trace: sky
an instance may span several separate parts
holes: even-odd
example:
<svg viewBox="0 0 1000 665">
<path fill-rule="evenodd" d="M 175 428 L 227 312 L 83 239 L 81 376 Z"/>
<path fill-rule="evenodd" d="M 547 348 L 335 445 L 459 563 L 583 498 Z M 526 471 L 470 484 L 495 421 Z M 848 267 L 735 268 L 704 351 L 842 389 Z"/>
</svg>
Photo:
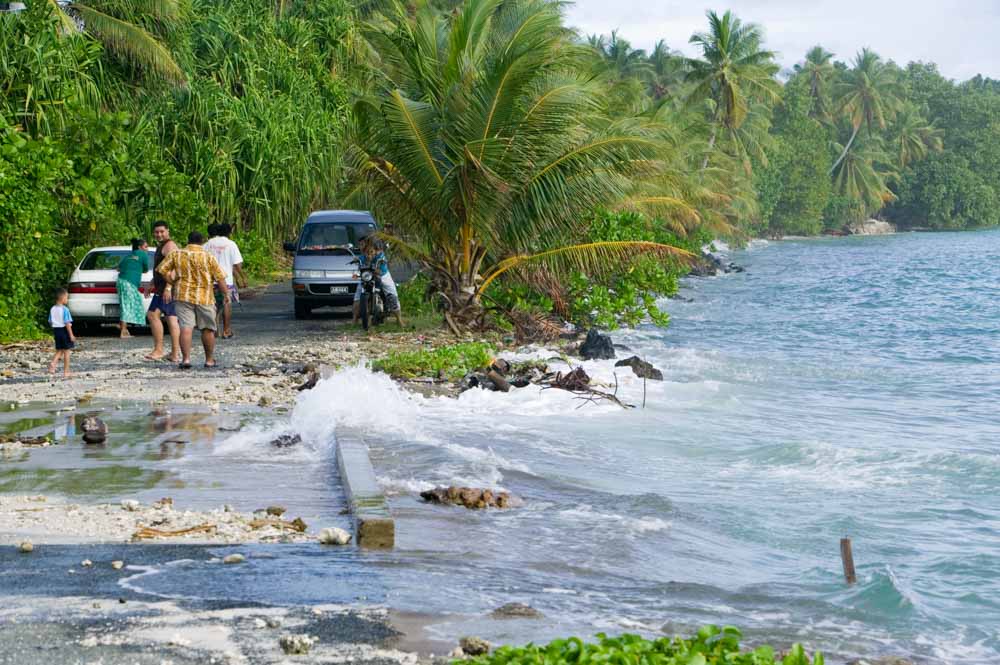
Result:
<svg viewBox="0 0 1000 665">
<path fill-rule="evenodd" d="M 669 47 L 691 56 L 698 55 L 687 42 L 692 33 L 707 29 L 705 11 L 710 8 L 720 13 L 730 8 L 743 21 L 757 23 L 765 29 L 765 46 L 778 53 L 780 65 L 787 68 L 802 60 L 807 50 L 818 43 L 836 54 L 836 59 L 848 62 L 861 47 L 870 46 L 884 58 L 894 60 L 902 66 L 911 61 L 936 62 L 943 76 L 960 80 L 971 78 L 978 73 L 1000 79 L 1000 0 L 733 0 L 713 5 L 681 0 L 577 0 L 567 10 L 568 23 L 585 34 L 609 34 L 614 28 L 635 47 L 650 50 L 658 39 L 664 39 Z"/>
</svg>

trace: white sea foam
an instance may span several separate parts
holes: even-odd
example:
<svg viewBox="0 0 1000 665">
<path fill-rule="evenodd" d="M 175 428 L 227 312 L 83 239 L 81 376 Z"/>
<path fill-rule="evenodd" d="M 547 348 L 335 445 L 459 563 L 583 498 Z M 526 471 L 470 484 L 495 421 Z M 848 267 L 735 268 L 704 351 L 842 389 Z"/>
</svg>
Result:
<svg viewBox="0 0 1000 665">
<path fill-rule="evenodd" d="M 590 525 L 598 525 L 609 528 L 620 527 L 630 535 L 635 535 L 668 530 L 672 524 L 668 521 L 653 517 L 635 517 L 600 511 L 587 504 L 583 504 L 577 507 L 562 510 L 557 513 L 558 517 L 565 520 L 584 523 Z"/>
</svg>

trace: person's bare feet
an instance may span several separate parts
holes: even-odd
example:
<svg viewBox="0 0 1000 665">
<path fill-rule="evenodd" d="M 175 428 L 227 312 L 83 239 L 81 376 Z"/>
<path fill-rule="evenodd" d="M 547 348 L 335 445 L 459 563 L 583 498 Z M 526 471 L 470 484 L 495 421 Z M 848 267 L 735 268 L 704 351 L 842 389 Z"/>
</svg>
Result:
<svg viewBox="0 0 1000 665">
<path fill-rule="evenodd" d="M 63 374 L 63 378 L 65 379 L 74 378 L 75 374 L 71 372 L 64 372 Z"/>
<path fill-rule="evenodd" d="M 129 338 L 132 337 L 131 334 L 126 331 L 127 332 L 124 332 L 120 333 L 120 338 L 123 339 Z"/>
<path fill-rule="evenodd" d="M 49 375 L 54 376 L 56 371 L 56 368 L 54 364 L 51 364 L 48 371 Z"/>
<path fill-rule="evenodd" d="M 151 353 L 144 356 L 145 360 L 156 361 L 160 360 L 164 358 L 164 354 L 160 353 L 161 354 Z"/>
</svg>

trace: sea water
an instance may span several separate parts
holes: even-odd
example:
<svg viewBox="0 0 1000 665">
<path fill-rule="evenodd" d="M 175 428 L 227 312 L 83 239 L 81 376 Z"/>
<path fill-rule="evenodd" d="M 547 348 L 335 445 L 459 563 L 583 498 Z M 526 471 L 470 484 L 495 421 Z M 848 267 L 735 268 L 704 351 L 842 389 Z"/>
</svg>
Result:
<svg viewBox="0 0 1000 665">
<path fill-rule="evenodd" d="M 197 564 L 180 565 L 140 581 L 148 592 L 168 594 L 184 589 L 261 602 L 323 602 L 358 599 L 437 616 L 429 631 L 444 640 L 475 633 L 499 643 L 607 633 L 686 634 L 707 623 L 739 625 L 748 641 L 784 648 L 797 641 L 833 655 L 832 663 L 856 656 L 899 655 L 930 663 L 994 663 L 1000 661 L 1000 232 L 978 232 L 756 243 L 729 256 L 747 272 L 686 281 L 677 298 L 661 303 L 673 320 L 668 330 L 647 326 L 614 335 L 620 357 L 636 354 L 663 370 L 664 381 L 644 381 L 610 361 L 583 362 L 584 370 L 633 409 L 533 386 L 503 394 L 472 390 L 457 399 L 415 396 L 362 366 L 338 371 L 303 397 L 289 418 L 274 422 L 273 429 L 299 431 L 306 450 L 281 464 L 301 466 L 304 479 L 332 466 L 336 427 L 360 427 L 371 436 L 375 466 L 397 517 L 397 546 L 392 552 L 324 552 L 296 545 L 255 564 L 253 579 L 236 591 L 231 579 L 216 589 Z M 509 511 L 474 511 L 423 504 L 419 490 L 449 484 L 501 487 L 525 499 L 523 506 Z M 213 449 L 219 460 L 278 456 L 265 432 L 236 434 Z M 525 602 L 546 615 L 543 620 L 491 621 L 489 611 L 510 601 Z M 839 556 L 839 540 L 852 538 L 859 582 L 846 586 Z M 299 489 L 285 481 L 267 487 L 274 496 Z M 553 359 L 552 369 L 571 369 L 563 360 Z M 528 349 L 523 357 L 550 354 Z"/>
</svg>

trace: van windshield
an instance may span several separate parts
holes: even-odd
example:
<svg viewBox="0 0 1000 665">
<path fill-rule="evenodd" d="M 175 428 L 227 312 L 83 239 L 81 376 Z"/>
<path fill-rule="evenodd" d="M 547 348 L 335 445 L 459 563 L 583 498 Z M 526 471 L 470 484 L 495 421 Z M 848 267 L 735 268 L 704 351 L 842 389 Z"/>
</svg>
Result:
<svg viewBox="0 0 1000 665">
<path fill-rule="evenodd" d="M 299 253 L 306 254 L 349 254 L 345 247 L 349 245 L 356 247 L 361 239 L 375 232 L 375 225 L 370 223 L 314 223 L 305 225 L 302 233 L 298 249 Z"/>
</svg>

